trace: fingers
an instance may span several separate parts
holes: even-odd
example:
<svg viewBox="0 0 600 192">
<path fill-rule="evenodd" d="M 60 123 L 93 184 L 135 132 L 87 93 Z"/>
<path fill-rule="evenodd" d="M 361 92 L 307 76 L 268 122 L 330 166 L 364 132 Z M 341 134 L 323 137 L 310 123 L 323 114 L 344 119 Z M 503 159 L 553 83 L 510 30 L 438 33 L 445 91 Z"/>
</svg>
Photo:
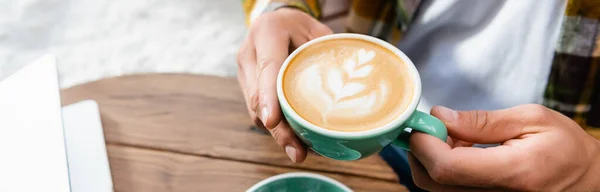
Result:
<svg viewBox="0 0 600 192">
<path fill-rule="evenodd" d="M 288 55 L 289 42 L 290 40 L 288 34 L 275 30 L 275 31 L 267 29 L 258 31 L 254 39 L 256 49 L 257 69 L 258 105 L 256 111 L 259 117 L 267 128 L 269 129 L 273 128 L 280 123 L 282 116 L 277 97 L 277 90 L 276 86 L 278 73 L 281 66 Z"/>
<path fill-rule="evenodd" d="M 293 131 L 289 126 L 286 121 L 281 121 L 277 126 L 269 130 L 271 134 L 274 138 L 278 145 L 282 147 L 285 151 L 290 159 L 296 163 L 300 163 L 304 161 L 307 155 L 307 149 L 300 141 L 296 136 Z"/>
<path fill-rule="evenodd" d="M 515 174 L 519 173 L 519 162 L 523 155 L 520 150 L 510 146 L 501 146 L 489 148 L 458 147 L 452 148 L 446 143 L 435 137 L 419 132 L 414 132 L 410 138 L 410 143 L 411 151 L 426 169 L 430 177 L 436 182 L 440 184 L 449 184 L 476 187 L 491 187 L 500 186 L 513 178 Z"/>
<path fill-rule="evenodd" d="M 263 125 L 257 117 L 255 111 L 256 107 L 258 104 L 258 99 L 256 77 L 256 54 L 253 43 L 251 39 L 246 39 L 239 51 L 237 59 L 238 65 L 238 69 L 237 78 L 246 102 L 246 106 L 249 113 L 252 119 L 257 126 L 263 127 Z"/>
<path fill-rule="evenodd" d="M 466 142 L 461 140 L 455 139 L 450 136 L 448 136 L 448 138 L 446 142 L 451 148 L 460 147 L 469 147 L 473 146 L 473 143 L 469 142 Z"/>
<path fill-rule="evenodd" d="M 293 34 L 290 34 L 293 47 L 294 48 L 296 48 L 309 41 L 316 38 L 327 35 L 332 34 L 333 32 L 329 27 L 315 20 L 312 24 L 308 24 L 314 26 L 310 28 L 308 32 L 290 32 Z"/>
<path fill-rule="evenodd" d="M 333 33 L 333 31 L 327 26 L 319 22 L 314 22 L 314 27 L 312 27 L 309 33 L 309 38 L 310 40 L 323 36 L 328 35 Z"/>
<path fill-rule="evenodd" d="M 277 11 L 263 14 L 254 22 L 248 38 L 245 40 L 251 43 L 244 43 L 244 45 L 251 45 L 248 51 L 240 51 L 238 59 L 240 64 L 240 72 L 238 78 L 243 89 L 251 116 L 258 117 L 255 121 L 258 125 L 260 123 L 269 130 L 276 141 L 286 152 L 294 162 L 302 162 L 306 157 L 307 152 L 305 147 L 296 136 L 283 117 L 279 104 L 277 96 L 277 79 L 279 71 L 283 63 L 289 54 L 289 50 L 301 45 L 314 38 L 327 34 L 331 34 L 331 30 L 314 19 L 304 12 L 293 9 L 282 8 Z"/>
<path fill-rule="evenodd" d="M 432 136 L 414 131 L 410 138 L 411 151 L 421 163 L 434 182 L 441 184 L 448 184 L 478 187 L 490 187 L 505 186 L 514 181 L 526 168 L 522 164 L 527 155 L 524 151 L 516 146 L 508 145 L 486 148 L 460 147 L 460 145 L 469 146 L 471 142 L 478 143 L 501 143 L 513 139 L 518 139 L 525 135 L 545 131 L 545 125 L 554 121 L 554 114 L 544 107 L 537 105 L 524 105 L 496 111 L 455 111 L 442 107 L 434 107 L 430 113 L 444 122 L 448 129 L 449 134 L 453 139 L 452 146 Z M 462 141 L 465 143 L 458 143 L 454 141 Z"/>
<path fill-rule="evenodd" d="M 409 152 L 407 155 L 413 180 L 418 187 L 430 191 L 446 191 L 450 192 L 455 191 L 459 192 L 470 191 L 484 191 L 484 189 L 478 188 L 458 186 L 440 184 L 436 182 L 430 177 L 425 168 L 412 153 Z M 485 191 L 489 191 L 489 189 L 485 189 Z"/>
<path fill-rule="evenodd" d="M 283 8 L 276 11 L 283 13 L 287 17 L 295 21 L 292 23 L 287 23 L 284 25 L 304 26 L 302 27 L 297 27 L 289 31 L 289 35 L 291 40 L 291 48 L 294 49 L 311 40 L 325 35 L 332 34 L 333 32 L 329 27 L 323 24 L 316 19 L 304 12 L 300 10 L 293 8 Z"/>
<path fill-rule="evenodd" d="M 431 114 L 443 121 L 447 128 L 449 134 L 456 139 L 474 143 L 489 144 L 498 143 L 527 134 L 539 132 L 538 126 L 525 126 L 528 125 L 539 125 L 545 123 L 548 119 L 548 110 L 544 107 L 536 105 L 525 105 L 496 111 L 484 111 L 480 110 L 472 111 L 454 111 L 445 107 L 437 106 L 431 109 Z"/>
<path fill-rule="evenodd" d="M 286 121 L 282 121 L 282 116 L 277 97 L 277 77 L 281 66 L 288 55 L 289 45 L 290 40 L 288 34 L 277 31 L 271 31 L 267 30 L 259 31 L 255 37 L 256 46 L 257 68 L 258 105 L 256 109 L 259 117 L 279 145 L 283 148 L 290 159 L 294 162 L 299 163 L 304 161 L 307 153 L 305 147 L 296 136 Z"/>
</svg>

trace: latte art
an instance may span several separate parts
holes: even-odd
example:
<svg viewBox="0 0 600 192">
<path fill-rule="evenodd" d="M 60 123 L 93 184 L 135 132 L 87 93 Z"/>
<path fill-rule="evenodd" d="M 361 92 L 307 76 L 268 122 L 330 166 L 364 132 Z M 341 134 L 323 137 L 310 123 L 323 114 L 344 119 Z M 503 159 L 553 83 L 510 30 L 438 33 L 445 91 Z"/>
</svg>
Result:
<svg viewBox="0 0 600 192">
<path fill-rule="evenodd" d="M 376 128 L 390 122 L 400 114 L 406 107 L 412 96 L 412 84 L 403 62 L 392 53 L 382 47 L 360 40 L 343 39 L 322 42 L 304 50 L 295 57 L 286 71 L 284 78 L 284 92 L 290 104 L 298 114 L 313 124 L 329 129 L 343 131 L 361 131 Z"/>
<path fill-rule="evenodd" d="M 297 78 L 300 83 L 297 88 L 309 90 L 301 93 L 303 98 L 310 98 L 313 102 L 311 104 L 321 112 L 321 120 L 326 124 L 329 116 L 334 116 L 350 118 L 358 116 L 365 116 L 377 111 L 385 100 L 389 84 L 382 80 L 379 82 L 370 82 L 368 77 L 372 73 L 374 66 L 370 63 L 376 54 L 374 51 L 368 51 L 360 49 L 344 61 L 342 68 L 336 67 L 328 67 L 317 63 L 312 65 L 301 71 Z"/>
</svg>

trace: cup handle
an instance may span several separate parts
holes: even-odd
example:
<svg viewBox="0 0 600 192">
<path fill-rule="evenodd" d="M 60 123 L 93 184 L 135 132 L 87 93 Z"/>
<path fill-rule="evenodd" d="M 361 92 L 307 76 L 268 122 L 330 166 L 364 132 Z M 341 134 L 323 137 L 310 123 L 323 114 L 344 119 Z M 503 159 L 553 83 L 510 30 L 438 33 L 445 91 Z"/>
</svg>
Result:
<svg viewBox="0 0 600 192">
<path fill-rule="evenodd" d="M 410 128 L 414 131 L 414 130 L 428 134 L 437 137 L 445 142 L 447 139 L 447 129 L 442 121 L 435 117 L 417 110 L 412 114 L 412 115 L 404 124 L 405 127 Z M 399 136 L 392 143 L 392 144 L 401 148 L 407 151 L 410 151 L 409 145 L 409 141 L 410 133 L 405 130 L 403 130 Z"/>
</svg>

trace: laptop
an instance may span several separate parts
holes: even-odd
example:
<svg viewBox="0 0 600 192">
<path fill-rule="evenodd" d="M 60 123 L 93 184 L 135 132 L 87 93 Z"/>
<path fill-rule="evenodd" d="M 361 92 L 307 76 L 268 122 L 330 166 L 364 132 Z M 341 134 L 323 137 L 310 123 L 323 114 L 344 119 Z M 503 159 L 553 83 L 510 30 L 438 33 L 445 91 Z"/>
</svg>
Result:
<svg viewBox="0 0 600 192">
<path fill-rule="evenodd" d="M 53 55 L 45 55 L 0 82 L 0 191 L 5 192 L 19 191 L 84 192 L 108 192 L 113 191 L 112 181 L 101 124 L 98 107 L 96 103 L 90 100 L 81 102 L 61 108 L 58 77 L 55 59 Z"/>
</svg>

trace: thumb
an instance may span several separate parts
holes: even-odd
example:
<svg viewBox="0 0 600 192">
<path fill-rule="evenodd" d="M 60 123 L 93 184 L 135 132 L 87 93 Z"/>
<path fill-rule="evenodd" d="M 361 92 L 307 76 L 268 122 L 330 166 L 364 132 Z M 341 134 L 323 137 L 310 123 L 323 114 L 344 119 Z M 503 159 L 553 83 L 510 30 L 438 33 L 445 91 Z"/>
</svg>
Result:
<svg viewBox="0 0 600 192">
<path fill-rule="evenodd" d="M 540 105 L 529 104 L 531 105 L 522 105 L 515 107 L 501 110 L 491 111 L 476 110 L 470 111 L 456 111 L 440 106 L 432 107 L 431 114 L 441 120 L 446 125 L 448 132 L 453 138 L 469 142 L 484 144 L 500 143 L 520 136 L 526 134 L 539 132 L 541 126 L 534 126 L 546 123 L 551 113 L 548 109 Z"/>
</svg>

